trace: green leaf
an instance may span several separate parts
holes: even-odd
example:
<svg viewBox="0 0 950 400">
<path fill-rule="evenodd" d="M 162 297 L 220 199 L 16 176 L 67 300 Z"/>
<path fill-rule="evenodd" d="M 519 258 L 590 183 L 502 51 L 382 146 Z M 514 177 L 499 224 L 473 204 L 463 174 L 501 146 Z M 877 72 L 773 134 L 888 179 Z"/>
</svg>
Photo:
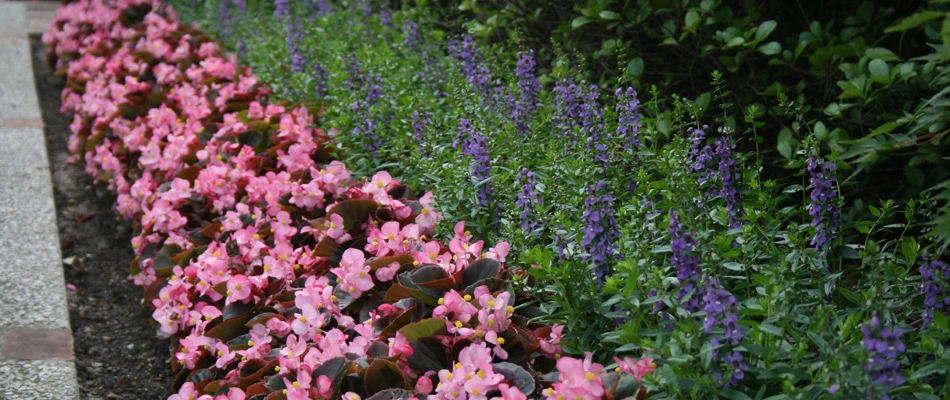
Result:
<svg viewBox="0 0 950 400">
<path fill-rule="evenodd" d="M 440 318 L 429 318 L 413 323 L 409 324 L 399 329 L 399 333 L 406 337 L 407 342 L 412 342 L 422 338 L 431 337 L 445 330 L 446 328 L 444 319 Z"/>
<path fill-rule="evenodd" d="M 835 248 L 835 254 L 836 254 L 845 259 L 859 259 L 860 256 L 856 249 L 850 246 L 846 245 L 840 245 Z"/>
<path fill-rule="evenodd" d="M 778 136 L 777 145 L 777 149 L 778 153 L 787 159 L 791 159 L 794 147 L 796 147 L 798 142 L 792 135 L 792 130 L 787 128 L 783 128 L 780 132 Z"/>
<path fill-rule="evenodd" d="M 722 265 L 725 268 L 734 271 L 742 271 L 744 270 L 744 266 L 742 263 L 732 262 L 723 262 Z"/>
<path fill-rule="evenodd" d="M 644 62 L 642 58 L 636 57 L 630 61 L 627 65 L 627 69 L 626 70 L 629 75 L 634 78 L 639 77 L 643 74 L 644 68 Z"/>
<path fill-rule="evenodd" d="M 318 382 L 320 376 L 326 376 L 331 382 L 330 387 L 333 388 L 333 395 L 329 398 L 340 398 L 341 383 L 347 371 L 352 363 L 343 356 L 339 356 L 327 360 L 313 371 L 311 375 L 313 382 Z"/>
<path fill-rule="evenodd" d="M 928 376 L 937 373 L 945 374 L 949 371 L 947 363 L 942 360 L 938 360 L 915 371 L 908 379 L 910 380 L 914 380 Z"/>
<path fill-rule="evenodd" d="M 615 386 L 612 386 L 606 389 L 613 389 L 612 395 L 614 399 L 622 399 L 635 398 L 640 389 L 640 385 L 635 376 L 626 373 L 621 374 L 612 373 L 608 375 L 619 375 Z"/>
<path fill-rule="evenodd" d="M 887 64 L 887 62 L 881 59 L 874 59 L 869 62 L 868 66 L 872 79 L 878 77 L 883 77 L 885 82 L 889 80 L 890 69 Z"/>
<path fill-rule="evenodd" d="M 157 275 L 163 277 L 168 277 L 172 275 L 174 267 L 178 265 L 173 260 L 173 255 L 178 253 L 182 250 L 179 246 L 170 244 L 162 247 L 155 255 L 153 259 L 153 267 L 155 270 Z"/>
<path fill-rule="evenodd" d="M 753 400 L 746 393 L 739 391 L 729 389 L 731 390 L 723 390 L 719 393 L 726 398 L 740 400 L 746 400 L 744 399 Z"/>
<path fill-rule="evenodd" d="M 492 370 L 505 376 L 505 381 L 518 388 L 522 393 L 531 394 L 535 392 L 535 382 L 533 376 L 525 369 L 515 364 L 509 362 L 493 363 L 492 366 Z"/>
<path fill-rule="evenodd" d="M 774 325 L 762 323 L 758 327 L 759 330 L 766 333 L 777 336 L 783 336 L 783 331 L 781 328 Z"/>
<path fill-rule="evenodd" d="M 408 363 L 411 368 L 416 371 L 422 373 L 430 371 L 438 371 L 443 369 L 447 369 L 450 365 L 446 355 L 445 350 L 440 340 L 433 337 L 424 337 L 410 343 L 410 347 L 414 350 L 412 354 L 408 359 Z"/>
<path fill-rule="evenodd" d="M 781 45 L 777 41 L 772 41 L 758 47 L 757 50 L 762 54 L 771 56 L 780 53 L 782 49 Z"/>
<path fill-rule="evenodd" d="M 328 221 L 330 215 L 337 214 L 343 218 L 344 224 L 344 229 L 348 231 L 352 229 L 355 225 L 364 222 L 371 215 L 375 212 L 378 207 L 376 201 L 368 199 L 352 199 L 339 202 L 331 208 L 327 215 Z"/>
<path fill-rule="evenodd" d="M 859 306 L 865 306 L 866 300 L 863 295 L 852 291 L 841 286 L 837 286 L 837 291 L 846 299 L 853 304 Z"/>
<path fill-rule="evenodd" d="M 571 28 L 575 30 L 591 22 L 592 22 L 592 20 L 586 17 L 581 16 L 574 19 L 571 24 Z"/>
<path fill-rule="evenodd" d="M 377 393 L 365 399 L 368 400 L 406 400 L 416 397 L 411 391 L 404 389 L 388 389 Z"/>
<path fill-rule="evenodd" d="M 735 47 L 741 45 L 745 42 L 744 38 L 740 36 L 738 36 L 731 39 L 725 44 L 724 48 L 730 48 Z"/>
<path fill-rule="evenodd" d="M 915 28 L 927 22 L 941 17 L 946 13 L 928 10 L 923 10 L 905 18 L 896 24 L 883 30 L 886 33 L 901 32 Z"/>
<path fill-rule="evenodd" d="M 890 50 L 886 48 L 880 47 L 876 47 L 874 48 L 870 48 L 865 51 L 865 55 L 872 59 L 880 59 L 886 61 L 898 61 L 901 59 Z"/>
<path fill-rule="evenodd" d="M 950 58 L 947 53 L 950 53 L 950 17 L 944 19 L 941 28 L 941 39 L 944 46 L 944 59 Z"/>
<path fill-rule="evenodd" d="M 205 336 L 219 339 L 223 341 L 227 341 L 246 333 L 250 330 L 245 324 L 253 317 L 253 313 L 249 313 L 243 317 L 228 319 L 209 329 L 205 334 Z"/>
<path fill-rule="evenodd" d="M 404 255 L 392 256 L 388 256 L 372 259 L 366 262 L 366 265 L 370 266 L 373 271 L 377 270 L 377 269 L 390 266 L 394 262 L 395 262 L 402 266 L 411 265 L 415 259 L 411 255 L 403 254 Z"/>
<path fill-rule="evenodd" d="M 610 20 L 615 20 L 620 18 L 620 14 L 617 13 L 613 11 L 606 10 L 599 12 L 599 16 L 601 19 Z"/>
<path fill-rule="evenodd" d="M 500 263 L 496 260 L 487 258 L 483 258 L 474 262 L 465 269 L 462 275 L 462 287 L 466 287 L 479 281 L 484 279 L 496 277 L 500 271 Z"/>
<path fill-rule="evenodd" d="M 691 32 L 694 32 L 699 20 L 699 14 L 693 10 L 689 10 L 685 16 L 684 22 L 685 24 L 685 28 Z"/>
<path fill-rule="evenodd" d="M 755 35 L 755 41 L 762 41 L 772 33 L 777 26 L 777 22 L 774 20 L 769 20 L 763 22 L 757 27 Z M 776 43 L 775 41 L 771 43 Z"/>
<path fill-rule="evenodd" d="M 371 395 L 389 389 L 409 389 L 409 384 L 399 367 L 390 361 L 383 359 L 375 359 L 365 371 L 364 378 L 364 384 L 366 393 Z"/>
</svg>

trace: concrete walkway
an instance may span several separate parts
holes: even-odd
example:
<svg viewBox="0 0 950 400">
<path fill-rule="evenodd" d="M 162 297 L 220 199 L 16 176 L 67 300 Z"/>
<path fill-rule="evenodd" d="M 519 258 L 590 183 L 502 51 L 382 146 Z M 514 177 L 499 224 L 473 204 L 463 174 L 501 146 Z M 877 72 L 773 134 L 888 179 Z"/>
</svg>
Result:
<svg viewBox="0 0 950 400">
<path fill-rule="evenodd" d="M 0 399 L 77 399 L 79 395 L 73 352 L 54 202 L 40 109 L 35 89 L 28 34 L 45 30 L 56 4 L 45 3 L 0 2 Z"/>
</svg>

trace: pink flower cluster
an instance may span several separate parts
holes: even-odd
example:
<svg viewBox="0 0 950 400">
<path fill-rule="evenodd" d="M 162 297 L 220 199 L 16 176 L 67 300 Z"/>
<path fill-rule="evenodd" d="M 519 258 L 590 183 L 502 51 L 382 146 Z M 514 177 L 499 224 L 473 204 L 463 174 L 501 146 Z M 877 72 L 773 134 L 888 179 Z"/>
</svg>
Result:
<svg viewBox="0 0 950 400">
<path fill-rule="evenodd" d="M 373 393 L 340 393 L 340 383 L 326 367 L 340 361 L 350 373 L 363 374 L 376 359 L 391 361 L 418 399 L 523 399 L 534 394 L 521 392 L 497 367 L 515 347 L 529 357 L 556 357 L 560 378 L 544 395 L 599 398 L 606 394 L 599 365 L 560 356 L 561 326 L 545 327 L 515 319 L 515 292 L 493 284 L 509 274 L 503 263 L 510 249 L 504 241 L 488 249 L 459 223 L 447 245 L 432 238 L 440 216 L 431 192 L 414 199 L 402 183 L 382 171 L 365 180 L 353 179 L 343 163 L 328 159 L 329 137 L 315 125 L 319 111 L 304 104 L 268 104 L 268 88 L 199 30 L 179 24 L 175 13 L 156 0 L 81 0 L 61 7 L 43 39 L 67 80 L 61 111 L 74 114 L 69 148 L 83 159 L 88 173 L 117 196 L 117 210 L 135 227 L 133 274 L 135 283 L 144 287 L 160 333 L 176 341 L 172 364 L 184 379 L 171 399 L 241 399 L 280 390 L 286 399 L 355 398 Z M 423 370 L 411 359 L 422 337 L 407 338 L 411 323 L 425 324 L 427 316 L 446 327 L 427 334 L 445 349 L 459 349 L 449 368 Z M 463 273 L 480 260 L 491 260 L 502 267 L 486 280 L 462 287 Z M 423 267 L 442 270 L 437 280 L 414 283 L 412 274 Z M 620 367 L 640 379 L 645 368 L 625 363 Z M 212 378 L 190 380 L 200 371 L 213 371 Z"/>
</svg>

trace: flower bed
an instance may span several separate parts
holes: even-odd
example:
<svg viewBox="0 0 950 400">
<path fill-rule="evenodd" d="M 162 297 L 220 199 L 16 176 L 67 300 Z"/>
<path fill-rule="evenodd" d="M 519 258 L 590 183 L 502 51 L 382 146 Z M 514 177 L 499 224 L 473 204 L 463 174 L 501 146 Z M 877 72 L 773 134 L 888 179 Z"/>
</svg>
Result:
<svg viewBox="0 0 950 400">
<path fill-rule="evenodd" d="M 332 137 L 316 126 L 322 109 L 310 103 L 270 103 L 267 89 L 248 68 L 239 66 L 205 33 L 179 23 L 175 12 L 156 1 L 120 0 L 111 5 L 99 0 L 83 0 L 61 7 L 44 41 L 57 68 L 67 78 L 62 112 L 74 114 L 70 147 L 99 185 L 116 194 L 118 212 L 131 222 L 136 232 L 131 272 L 136 284 L 143 286 L 159 332 L 173 339 L 172 367 L 178 372 L 171 399 L 208 398 L 437 398 L 619 398 L 644 395 L 637 382 L 655 367 L 650 360 L 618 359 L 619 371 L 607 372 L 588 355 L 584 360 L 563 356 L 558 344 L 563 327 L 536 324 L 518 311 L 525 298 L 513 281 L 517 274 L 504 264 L 510 246 L 502 241 L 493 247 L 473 238 L 460 221 L 447 244 L 431 238 L 441 215 L 430 192 L 420 195 L 382 171 L 365 180 L 352 178 L 345 164 L 332 159 Z"/>
</svg>

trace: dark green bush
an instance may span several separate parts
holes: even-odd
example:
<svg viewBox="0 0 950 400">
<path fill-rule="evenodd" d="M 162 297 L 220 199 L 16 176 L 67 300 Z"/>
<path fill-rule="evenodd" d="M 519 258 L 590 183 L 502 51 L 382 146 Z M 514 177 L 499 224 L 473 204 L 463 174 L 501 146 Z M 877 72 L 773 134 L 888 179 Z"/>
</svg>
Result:
<svg viewBox="0 0 950 400">
<path fill-rule="evenodd" d="M 710 122 L 717 114 L 709 107 L 712 96 L 708 78 L 713 71 L 722 71 L 730 103 L 757 110 L 761 137 L 741 139 L 739 146 L 751 150 L 760 140 L 773 154 L 764 156 L 767 176 L 781 176 L 781 167 L 795 167 L 793 153 L 805 148 L 801 140 L 811 131 L 849 177 L 841 189 L 866 212 L 862 204 L 886 198 L 904 200 L 922 197 L 932 220 L 917 229 L 930 232 L 944 249 L 950 242 L 950 213 L 946 205 L 950 190 L 946 135 L 947 63 L 950 57 L 950 23 L 945 2 L 879 2 L 868 0 L 847 0 L 818 2 L 786 1 L 656 0 L 589 0 L 571 3 L 528 0 L 509 2 L 468 0 L 461 2 L 432 2 L 442 7 L 443 18 L 491 42 L 503 42 L 514 36 L 527 47 L 535 48 L 553 75 L 566 60 L 594 81 L 610 84 L 629 82 L 636 88 L 655 86 L 663 95 L 677 94 L 693 100 L 703 119 Z M 743 121 L 732 119 L 723 122 L 734 131 L 744 131 Z M 788 117 L 790 108 L 799 118 Z"/>
</svg>

